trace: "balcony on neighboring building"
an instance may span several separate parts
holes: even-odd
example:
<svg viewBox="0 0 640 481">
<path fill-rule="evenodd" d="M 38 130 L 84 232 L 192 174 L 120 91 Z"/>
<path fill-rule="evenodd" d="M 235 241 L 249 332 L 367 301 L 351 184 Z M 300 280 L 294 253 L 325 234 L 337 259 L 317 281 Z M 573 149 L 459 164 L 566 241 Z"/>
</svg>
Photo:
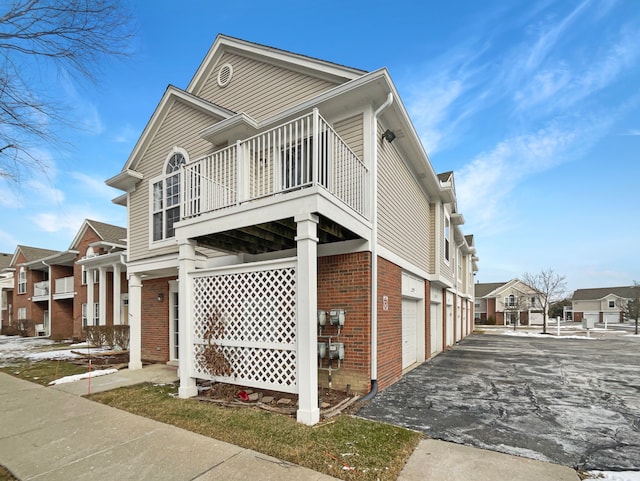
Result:
<svg viewBox="0 0 640 481">
<path fill-rule="evenodd" d="M 47 301 L 49 300 L 49 281 L 42 281 L 34 284 L 34 293 L 32 299 L 32 301 L 36 302 Z"/>
<path fill-rule="evenodd" d="M 74 287 L 74 276 L 68 277 L 55 279 L 55 288 L 53 296 L 53 300 L 68 299 L 73 298 L 75 294 Z"/>
</svg>

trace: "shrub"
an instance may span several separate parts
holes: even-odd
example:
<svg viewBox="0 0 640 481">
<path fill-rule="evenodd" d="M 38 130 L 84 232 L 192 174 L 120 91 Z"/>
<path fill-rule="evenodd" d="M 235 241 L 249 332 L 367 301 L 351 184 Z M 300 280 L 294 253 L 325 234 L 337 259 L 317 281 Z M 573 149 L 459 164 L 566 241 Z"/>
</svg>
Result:
<svg viewBox="0 0 640 481">
<path fill-rule="evenodd" d="M 113 326 L 88 326 L 86 330 L 87 338 L 87 342 L 96 347 L 107 346 L 112 349 L 118 347 L 123 350 L 127 350 L 129 346 L 129 325 L 115 325 Z"/>
<path fill-rule="evenodd" d="M 493 316 L 489 316 L 486 322 L 489 325 L 494 325 L 496 324 L 496 320 Z"/>
</svg>

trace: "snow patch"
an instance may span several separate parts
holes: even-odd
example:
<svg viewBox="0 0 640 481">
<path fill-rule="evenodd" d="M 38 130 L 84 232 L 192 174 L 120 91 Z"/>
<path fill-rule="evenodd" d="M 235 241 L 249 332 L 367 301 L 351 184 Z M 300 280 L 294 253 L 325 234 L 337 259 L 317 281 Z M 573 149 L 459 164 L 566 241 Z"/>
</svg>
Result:
<svg viewBox="0 0 640 481">
<path fill-rule="evenodd" d="M 100 370 L 92 371 L 85 373 L 74 375 L 64 377 L 50 382 L 49 385 L 55 385 L 74 382 L 84 379 L 96 377 L 113 374 L 119 371 L 116 369 L 106 369 Z"/>
<path fill-rule="evenodd" d="M 596 479 L 603 481 L 640 481 L 640 471 L 621 471 L 617 472 L 605 471 L 589 471 L 589 478 L 585 478 L 585 480 Z"/>
</svg>

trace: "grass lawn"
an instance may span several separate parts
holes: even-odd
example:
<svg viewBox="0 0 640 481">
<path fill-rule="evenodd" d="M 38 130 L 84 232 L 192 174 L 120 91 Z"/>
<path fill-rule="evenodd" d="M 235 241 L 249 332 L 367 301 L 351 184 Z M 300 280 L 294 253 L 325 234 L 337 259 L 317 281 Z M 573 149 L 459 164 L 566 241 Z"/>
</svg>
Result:
<svg viewBox="0 0 640 481">
<path fill-rule="evenodd" d="M 396 479 L 421 437 L 419 433 L 394 426 L 378 423 L 345 414 L 335 417 L 331 421 L 311 427 L 300 424 L 290 417 L 254 408 L 231 408 L 191 399 L 177 399 L 177 386 L 143 384 L 90 395 L 90 399 L 101 403 L 262 453 L 346 480 L 379 481 L 391 481 Z M 87 368 L 62 361 L 51 361 L 24 362 L 0 369 L 5 373 L 44 385 L 55 379 L 85 372 Z M 15 479 L 0 467 L 0 481 Z"/>
<path fill-rule="evenodd" d="M 0 368 L 1 371 L 14 376 L 46 386 L 52 381 L 63 377 L 87 372 L 87 366 L 80 366 L 67 362 L 59 360 L 42 360 L 33 362 L 27 361 L 16 362 L 8 367 Z"/>
<path fill-rule="evenodd" d="M 91 395 L 90 399 L 133 413 L 288 461 L 344 480 L 395 480 L 420 439 L 420 434 L 406 429 L 370 421 L 347 415 L 341 415 L 329 422 L 312 427 L 304 426 L 289 417 L 252 408 L 232 408 L 219 406 L 191 399 L 178 399 L 174 397 L 177 391 L 176 386 L 156 386 L 145 384 Z"/>
<path fill-rule="evenodd" d="M 13 481 L 17 480 L 6 468 L 0 465 L 0 481 Z"/>
</svg>

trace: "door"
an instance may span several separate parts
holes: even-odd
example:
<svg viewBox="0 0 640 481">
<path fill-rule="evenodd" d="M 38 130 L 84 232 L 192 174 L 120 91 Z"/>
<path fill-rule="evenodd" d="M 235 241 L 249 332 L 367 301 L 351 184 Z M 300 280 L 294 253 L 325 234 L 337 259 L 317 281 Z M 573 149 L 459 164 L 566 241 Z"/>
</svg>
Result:
<svg viewBox="0 0 640 481">
<path fill-rule="evenodd" d="M 416 332 L 417 330 L 417 303 L 415 300 L 407 299 L 403 299 L 402 304 L 402 368 L 404 369 L 416 363 L 417 359 Z"/>
<path fill-rule="evenodd" d="M 129 304 L 128 293 L 127 295 L 126 293 L 121 295 L 121 309 L 120 324 L 123 324 L 128 325 L 129 323 Z"/>
<path fill-rule="evenodd" d="M 437 354 L 443 350 L 442 344 L 443 330 L 441 304 L 437 303 L 431 303 L 430 314 L 430 325 L 431 347 L 431 355 Z"/>
</svg>

